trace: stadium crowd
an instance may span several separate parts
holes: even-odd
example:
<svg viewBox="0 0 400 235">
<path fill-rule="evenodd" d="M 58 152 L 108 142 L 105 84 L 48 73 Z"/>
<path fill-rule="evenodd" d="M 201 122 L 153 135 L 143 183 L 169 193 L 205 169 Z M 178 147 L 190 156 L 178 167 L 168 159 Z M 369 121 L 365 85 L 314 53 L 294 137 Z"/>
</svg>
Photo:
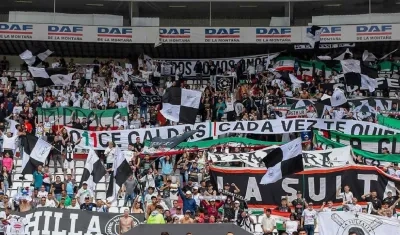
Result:
<svg viewBox="0 0 400 235">
<path fill-rule="evenodd" d="M 103 198 L 95 198 L 94 193 L 84 181 L 80 189 L 75 179 L 74 167 L 70 164 L 77 142 L 73 143 L 66 130 L 47 119 L 42 122 L 37 118 L 36 108 L 41 107 L 45 108 L 70 106 L 88 109 L 100 109 L 129 108 L 128 119 L 118 119 L 118 129 L 133 129 L 175 124 L 158 118 L 158 104 L 149 104 L 144 98 L 135 96 L 133 81 L 138 80 L 153 84 L 161 96 L 170 86 L 178 86 L 190 89 L 200 89 L 203 93 L 199 114 L 199 120 L 225 121 L 246 120 L 260 120 L 282 118 L 283 113 L 276 111 L 276 107 L 286 105 L 286 97 L 306 99 L 318 98 L 331 92 L 321 88 L 321 84 L 338 82 L 335 73 L 327 77 L 315 73 L 310 80 L 300 73 L 294 74 L 298 79 L 306 82 L 298 87 L 275 79 L 276 73 L 250 64 L 246 69 L 244 64 L 239 63 L 229 71 L 223 71 L 211 62 L 208 66 L 211 73 L 210 82 L 198 75 L 196 84 L 189 85 L 179 66 L 176 70 L 174 76 L 162 77 L 159 63 L 150 64 L 146 61 L 136 66 L 123 68 L 120 64 L 112 60 L 101 62 L 96 58 L 92 65 L 84 66 L 76 65 L 72 59 L 68 62 L 61 58 L 51 64 L 44 62 L 43 67 L 66 67 L 74 73 L 75 82 L 55 95 L 51 89 L 37 87 L 29 75 L 25 78 L 17 77 L 7 71 L 9 63 L 4 62 L 0 64 L 3 69 L 0 92 L 0 123 L 2 147 L 0 207 L 7 210 L 25 212 L 36 208 L 47 207 L 107 212 L 112 205 Z M 144 145 L 139 140 L 129 148 L 135 153 L 130 163 L 133 172 L 119 194 L 131 213 L 144 213 L 148 224 L 235 223 L 248 231 L 254 231 L 255 221 L 250 217 L 246 202 L 240 195 L 240 189 L 233 183 L 227 183 L 220 189 L 214 187 L 209 180 L 209 161 L 202 161 L 203 152 L 186 152 L 177 155 L 158 158 L 154 161 L 150 155 L 141 155 Z M 267 208 L 261 222 L 263 234 L 313 235 L 316 224 L 316 214 L 320 211 L 345 210 L 376 214 L 389 217 L 394 216 L 394 207 L 400 201 L 395 196 L 379 199 L 374 191 L 359 198 L 353 197 L 349 187 L 344 187 L 344 191 L 338 190 L 338 196 L 343 197 L 343 205 L 338 208 L 333 206 L 333 202 L 329 201 L 320 208 L 314 208 L 312 202 L 306 202 L 302 196 L 302 192 L 297 191 L 297 199 L 291 202 L 286 198 L 275 208 Z M 9 189 L 13 187 L 12 179 L 15 172 L 15 162 L 22 150 L 20 138 L 28 133 L 32 133 L 52 144 L 53 148 L 46 164 L 37 168 L 33 175 L 33 189 L 32 196 L 26 196 L 29 189 L 22 189 L 22 194 L 11 195 Z M 216 91 L 215 76 L 219 74 L 233 76 L 238 86 L 232 90 Z M 98 152 L 105 164 L 106 169 L 110 169 L 114 156 L 112 142 L 107 150 Z M 276 211 L 293 213 L 281 228 L 277 228 L 275 219 L 270 216 Z M 250 134 L 246 137 L 259 140 L 282 141 L 282 135 L 262 135 Z M 88 129 L 92 120 L 75 118 L 70 125 L 77 129 Z M 358 205 L 359 199 L 373 203 L 369 210 Z M 356 90 L 353 95 L 370 96 L 365 91 Z M 316 117 L 315 110 L 309 109 L 306 117 Z M 305 145 L 305 150 L 314 149 L 310 140 Z M 113 127 L 98 126 L 95 130 L 108 130 Z M 343 118 L 354 119 L 347 110 Z M 59 167 L 65 176 L 56 175 Z M 196 73 L 202 74 L 201 68 L 197 68 Z M 9 123 L 18 123 L 13 128 Z M 229 166 L 240 166 L 236 162 Z M 244 147 L 238 151 L 248 151 Z M 215 151 L 224 151 L 221 147 Z"/>
</svg>

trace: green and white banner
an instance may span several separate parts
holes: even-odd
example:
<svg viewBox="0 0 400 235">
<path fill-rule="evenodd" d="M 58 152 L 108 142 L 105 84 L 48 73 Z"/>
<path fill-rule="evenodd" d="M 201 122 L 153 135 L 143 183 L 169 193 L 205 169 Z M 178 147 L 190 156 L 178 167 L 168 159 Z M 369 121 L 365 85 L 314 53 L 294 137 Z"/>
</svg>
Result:
<svg viewBox="0 0 400 235">
<path fill-rule="evenodd" d="M 400 153 L 400 134 L 390 135 L 350 135 L 342 133 L 335 131 L 330 131 L 330 139 L 337 142 L 345 145 L 350 146 L 356 149 L 367 151 L 374 153 L 382 153 L 383 148 L 387 148 L 390 153 Z"/>
<path fill-rule="evenodd" d="M 391 162 L 396 163 L 400 163 L 400 154 L 379 154 L 353 148 L 353 152 L 356 157 L 361 157 L 365 164 L 367 165 L 386 166 L 390 164 Z M 330 149 L 342 147 L 346 146 L 345 144 L 339 143 L 335 141 L 328 139 L 321 135 L 318 131 L 314 131 L 314 138 L 313 140 L 317 147 L 321 147 L 323 149 Z"/>
<path fill-rule="evenodd" d="M 61 117 L 55 124 L 64 126 L 71 125 L 72 117 L 81 119 L 84 118 L 88 119 L 93 120 L 90 126 L 94 127 L 95 126 L 105 127 L 107 125 L 114 126 L 118 126 L 118 122 L 114 118 L 121 117 L 128 117 L 128 112 L 126 108 L 117 109 L 97 110 L 85 109 L 74 107 L 67 107 L 45 108 L 41 108 L 37 108 L 38 118 L 38 122 L 45 122 L 45 118 L 49 118 L 49 121 L 53 121 Z"/>
</svg>

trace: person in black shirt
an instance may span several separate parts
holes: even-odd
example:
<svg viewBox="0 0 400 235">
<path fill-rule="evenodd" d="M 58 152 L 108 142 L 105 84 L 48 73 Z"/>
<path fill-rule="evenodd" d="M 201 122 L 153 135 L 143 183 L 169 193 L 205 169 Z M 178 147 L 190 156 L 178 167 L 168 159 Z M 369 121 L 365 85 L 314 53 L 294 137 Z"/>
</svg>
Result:
<svg viewBox="0 0 400 235">
<path fill-rule="evenodd" d="M 85 197 L 85 203 L 81 204 L 80 206 L 81 210 L 83 210 L 92 211 L 94 207 L 95 208 L 96 208 L 96 204 L 91 202 L 90 201 L 90 197 Z"/>
<path fill-rule="evenodd" d="M 140 120 L 140 128 L 147 128 L 145 127 L 149 125 L 150 124 L 146 121 L 145 121 L 144 117 L 141 117 Z"/>
<path fill-rule="evenodd" d="M 377 192 L 375 191 L 371 191 L 370 193 L 362 195 L 361 198 L 367 202 L 369 202 L 373 205 L 372 206 L 371 214 L 378 215 L 378 209 L 379 211 L 382 207 L 382 203 L 381 200 L 377 198 Z"/>
<path fill-rule="evenodd" d="M 212 87 L 216 87 L 216 79 L 217 71 L 217 67 L 214 63 L 214 62 L 210 60 L 208 64 L 208 69 L 210 76 L 210 83 Z"/>
<path fill-rule="evenodd" d="M 140 153 L 142 150 L 144 146 L 140 141 L 140 137 L 138 137 L 137 136 L 136 141 L 133 145 L 134 149 L 135 152 Z"/>
<path fill-rule="evenodd" d="M 280 212 L 290 212 L 291 210 L 289 206 L 288 205 L 288 201 L 286 197 L 284 198 L 282 198 L 281 201 L 281 205 L 280 205 L 274 209 Z"/>
<path fill-rule="evenodd" d="M 83 130 L 83 126 L 80 122 L 80 120 L 78 117 L 77 119 L 73 119 L 72 124 L 72 128 Z"/>
<path fill-rule="evenodd" d="M 297 191 L 297 198 L 290 203 L 289 202 L 289 206 L 293 206 L 294 207 L 294 211 L 296 215 L 296 220 L 301 220 L 302 213 L 304 209 L 307 205 L 306 201 L 302 198 L 302 193 L 301 191 Z"/>
<path fill-rule="evenodd" d="M 90 124 L 94 121 L 90 119 L 88 121 L 85 117 L 82 119 L 81 126 L 82 124 L 82 129 L 84 130 L 88 130 L 90 126 Z"/>
<path fill-rule="evenodd" d="M 45 134 L 47 139 L 45 140 L 49 143 L 52 143 L 53 144 L 55 139 L 55 135 L 52 130 L 50 127 L 49 132 L 45 132 L 47 133 Z M 50 155 L 52 155 L 52 152 L 57 150 L 51 150 L 50 154 L 47 156 L 45 164 L 47 166 L 49 166 L 50 160 Z"/>
<path fill-rule="evenodd" d="M 55 170 L 56 173 L 57 171 L 57 162 L 59 163 L 63 171 L 64 171 L 64 166 L 62 156 L 62 148 L 65 143 L 62 137 L 58 136 L 57 136 L 54 141 L 52 145 L 53 147 L 51 153 L 52 151 L 52 156 L 54 164 Z"/>
</svg>

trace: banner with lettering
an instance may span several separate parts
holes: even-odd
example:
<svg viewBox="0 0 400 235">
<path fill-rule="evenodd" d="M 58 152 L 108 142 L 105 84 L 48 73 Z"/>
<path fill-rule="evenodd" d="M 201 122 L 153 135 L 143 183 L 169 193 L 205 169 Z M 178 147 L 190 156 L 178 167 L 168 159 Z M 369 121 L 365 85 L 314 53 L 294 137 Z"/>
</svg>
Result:
<svg viewBox="0 0 400 235">
<path fill-rule="evenodd" d="M 368 214 L 364 213 L 357 213 L 341 211 L 336 211 L 334 212 L 327 212 L 317 213 L 317 217 L 318 223 L 319 233 L 325 235 L 336 235 L 361 234 L 369 235 L 378 234 L 376 235 L 385 234 L 400 234 L 400 222 L 396 217 L 388 218 L 385 216 L 381 216 Z"/>
<path fill-rule="evenodd" d="M 71 125 L 72 115 L 74 115 L 73 118 L 79 118 L 81 122 L 84 117 L 87 120 L 93 120 L 90 126 L 94 127 L 97 126 L 104 127 L 108 125 L 113 126 L 118 126 L 118 122 L 114 119 L 123 117 L 127 118 L 128 112 L 126 108 L 116 109 L 99 110 L 85 109 L 74 107 L 67 107 L 45 108 L 37 108 L 38 118 L 38 122 L 45 122 L 46 117 L 51 121 L 57 120 L 54 125 L 60 125 L 64 126 Z"/>
<path fill-rule="evenodd" d="M 28 235 L 55 234 L 95 234 L 112 235 L 119 234 L 119 221 L 121 217 L 121 214 L 112 213 L 96 212 L 80 210 L 47 208 L 40 208 L 26 212 L 12 212 L 11 216 L 16 220 L 18 232 L 13 228 L 13 224 L 6 226 L 6 230 L 10 229 L 13 235 L 20 234 Z M 135 227 L 144 221 L 144 214 L 132 214 L 128 216 L 133 220 Z"/>
<path fill-rule="evenodd" d="M 400 163 L 400 154 L 379 154 L 353 148 L 353 151 L 356 156 L 357 157 L 361 157 L 367 159 L 371 159 L 367 161 L 369 162 L 364 162 L 365 164 L 372 165 L 382 166 L 384 162 L 388 163 L 386 162 Z M 315 147 L 319 147 L 323 149 L 332 149 L 346 146 L 346 145 L 326 138 L 317 132 L 319 131 L 314 131 L 314 136 L 313 140 L 315 143 Z"/>
<path fill-rule="evenodd" d="M 188 139 L 188 141 L 196 141 L 212 137 L 211 128 L 211 122 L 205 122 L 201 123 L 197 123 L 193 125 L 180 125 L 150 128 L 136 129 L 121 130 L 105 131 L 88 131 L 66 127 L 66 129 L 73 141 L 75 141 L 82 137 L 82 139 L 76 147 L 86 149 L 91 147 L 97 150 L 106 150 L 108 143 L 110 140 L 123 149 L 128 149 L 128 145 L 132 145 L 136 142 L 136 138 L 139 137 L 142 143 L 145 140 L 150 140 L 154 137 L 159 137 L 166 139 L 176 136 L 191 130 L 199 130 L 195 134 Z"/>
<path fill-rule="evenodd" d="M 306 168 L 336 167 L 341 166 L 350 165 L 354 164 L 353 158 L 350 145 L 346 147 L 338 148 L 326 150 L 308 151 L 303 151 L 303 163 Z M 268 155 L 272 151 L 279 146 L 272 146 L 270 147 L 261 149 L 256 151 L 245 153 L 234 153 L 222 154 L 208 153 L 208 159 L 214 163 L 233 162 L 240 162 L 244 163 L 248 167 L 263 167 L 262 159 Z"/>
<path fill-rule="evenodd" d="M 383 148 L 387 148 L 390 153 L 400 153 L 400 134 L 390 135 L 349 135 L 334 131 L 329 132 L 330 139 L 339 143 L 358 149 L 375 153 L 382 153 Z"/>
<path fill-rule="evenodd" d="M 274 134 L 289 133 L 309 131 L 313 129 L 328 130 L 333 130 L 340 131 L 347 134 L 358 135 L 391 135 L 396 133 L 400 133 L 400 130 L 395 130 L 375 123 L 352 120 L 342 120 L 306 118 L 297 118 L 295 119 L 275 119 L 269 120 L 249 121 L 219 122 L 215 123 L 215 131 L 214 135 L 219 135 L 231 133 L 256 134 Z"/>
<path fill-rule="evenodd" d="M 337 167 L 328 169 L 324 168 L 319 169 L 317 168 L 310 169 L 293 175 L 288 176 L 272 184 L 264 185 L 260 185 L 259 183 L 267 170 L 260 168 L 234 168 L 211 166 L 210 169 L 211 179 L 214 185 L 220 189 L 227 183 L 234 183 L 240 190 L 240 195 L 244 197 L 248 201 L 249 207 L 275 207 L 280 204 L 282 196 L 288 196 L 290 201 L 296 199 L 297 191 L 302 191 L 304 199 L 308 202 L 312 202 L 320 205 L 324 202 L 331 200 L 335 203 L 342 202 L 342 199 L 336 197 L 336 192 L 339 187 L 344 188 L 345 184 L 349 186 L 354 196 L 360 199 L 363 194 L 373 191 L 377 191 L 378 198 L 385 198 L 388 191 L 396 192 L 395 186 L 400 183 L 400 179 L 388 175 L 378 168 L 371 166 L 364 166 L 352 165 L 354 166 Z"/>
<path fill-rule="evenodd" d="M 351 120 L 339 120 L 317 119 L 298 118 L 296 119 L 282 119 L 251 121 L 221 122 L 208 122 L 196 123 L 193 125 L 181 125 L 161 127 L 123 130 L 105 131 L 87 131 L 65 127 L 74 141 L 81 137 L 84 139 L 76 146 L 79 148 L 87 148 L 91 146 L 95 149 L 106 149 L 108 141 L 113 141 L 120 147 L 127 148 L 129 144 L 134 144 L 138 136 L 141 141 L 152 139 L 157 136 L 166 139 L 181 134 L 185 131 L 198 130 L 196 134 L 189 139 L 189 141 L 195 141 L 211 137 L 233 133 L 254 134 L 277 134 L 310 131 L 314 129 L 327 130 L 333 130 L 340 131 L 347 134 L 360 135 L 372 135 L 376 134 L 387 135 L 391 135 L 396 133 L 400 133 L 400 130 L 394 130 L 374 123 Z"/>
</svg>

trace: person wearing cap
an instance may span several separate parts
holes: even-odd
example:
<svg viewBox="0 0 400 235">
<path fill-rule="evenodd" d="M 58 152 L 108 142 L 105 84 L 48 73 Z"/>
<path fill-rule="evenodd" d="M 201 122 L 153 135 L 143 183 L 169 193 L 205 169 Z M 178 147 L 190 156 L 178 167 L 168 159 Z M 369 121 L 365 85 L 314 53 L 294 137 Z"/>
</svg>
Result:
<svg viewBox="0 0 400 235">
<path fill-rule="evenodd" d="M 297 191 L 296 198 L 290 203 L 289 204 L 290 207 L 294 206 L 294 211 L 296 215 L 296 219 L 299 220 L 301 220 L 301 216 L 303 212 L 304 209 L 306 208 L 307 204 L 305 200 L 305 199 L 302 198 L 302 193 L 301 191 Z"/>
<path fill-rule="evenodd" d="M 392 191 L 388 190 L 390 191 L 387 191 L 387 197 L 383 199 L 383 203 L 386 203 L 390 206 L 394 205 L 396 200 L 399 198 L 397 195 L 393 196 Z M 396 192 L 400 195 L 400 190 L 396 188 Z"/>
<path fill-rule="evenodd" d="M 314 235 L 314 231 L 316 226 L 317 212 L 317 211 L 313 209 L 313 203 L 311 202 L 307 204 L 307 206 L 308 208 L 304 210 L 303 211 L 301 219 L 301 228 L 303 228 L 307 231 L 307 235 Z"/>
<path fill-rule="evenodd" d="M 86 202 L 86 198 L 89 197 L 89 198 L 93 198 L 94 195 L 93 194 L 92 190 L 88 188 L 88 185 L 86 181 L 85 180 L 82 184 L 82 186 L 78 191 L 76 195 L 79 199 L 79 204 L 82 204 Z"/>
<path fill-rule="evenodd" d="M 183 202 L 183 210 L 186 211 L 191 211 L 192 215 L 194 215 L 197 209 L 197 205 L 195 200 L 194 200 L 192 196 L 192 192 L 190 191 L 186 191 L 184 194 L 180 186 L 179 188 L 179 183 L 178 185 L 178 191 L 181 198 Z"/>
<path fill-rule="evenodd" d="M 212 215 L 216 217 L 218 216 L 218 210 L 224 203 L 224 201 L 219 201 L 221 202 L 216 203 L 216 200 L 213 198 L 208 201 L 206 200 L 202 200 L 201 203 L 204 208 L 208 213 L 206 213 L 210 216 Z"/>
<path fill-rule="evenodd" d="M 383 202 L 383 205 L 381 209 L 377 211 L 378 215 L 384 216 L 390 218 L 396 213 L 395 208 L 400 201 L 400 198 L 398 198 L 394 203 L 393 201 L 393 205 L 389 205 L 389 203 L 387 202 Z M 396 220 L 398 219 L 396 218 L 395 218 Z"/>
<path fill-rule="evenodd" d="M 192 216 L 192 212 L 190 210 L 186 210 L 184 216 L 180 219 L 179 223 L 180 221 L 180 224 L 190 224 L 194 223 L 194 220 L 190 217 Z"/>
<path fill-rule="evenodd" d="M 91 197 L 87 196 L 84 199 L 84 203 L 81 204 L 80 207 L 81 210 L 94 211 L 96 211 L 96 204 L 94 203 L 92 203 L 92 201 Z"/>
<path fill-rule="evenodd" d="M 159 205 L 157 205 L 154 211 L 153 210 L 147 219 L 147 224 L 165 224 L 165 222 L 163 214 L 163 207 Z"/>
<path fill-rule="evenodd" d="M 196 204 L 199 208 L 201 201 L 199 197 L 202 195 L 199 192 L 199 187 L 197 186 L 195 186 L 191 189 L 193 190 L 192 194 L 193 198 L 196 202 Z"/>
</svg>

